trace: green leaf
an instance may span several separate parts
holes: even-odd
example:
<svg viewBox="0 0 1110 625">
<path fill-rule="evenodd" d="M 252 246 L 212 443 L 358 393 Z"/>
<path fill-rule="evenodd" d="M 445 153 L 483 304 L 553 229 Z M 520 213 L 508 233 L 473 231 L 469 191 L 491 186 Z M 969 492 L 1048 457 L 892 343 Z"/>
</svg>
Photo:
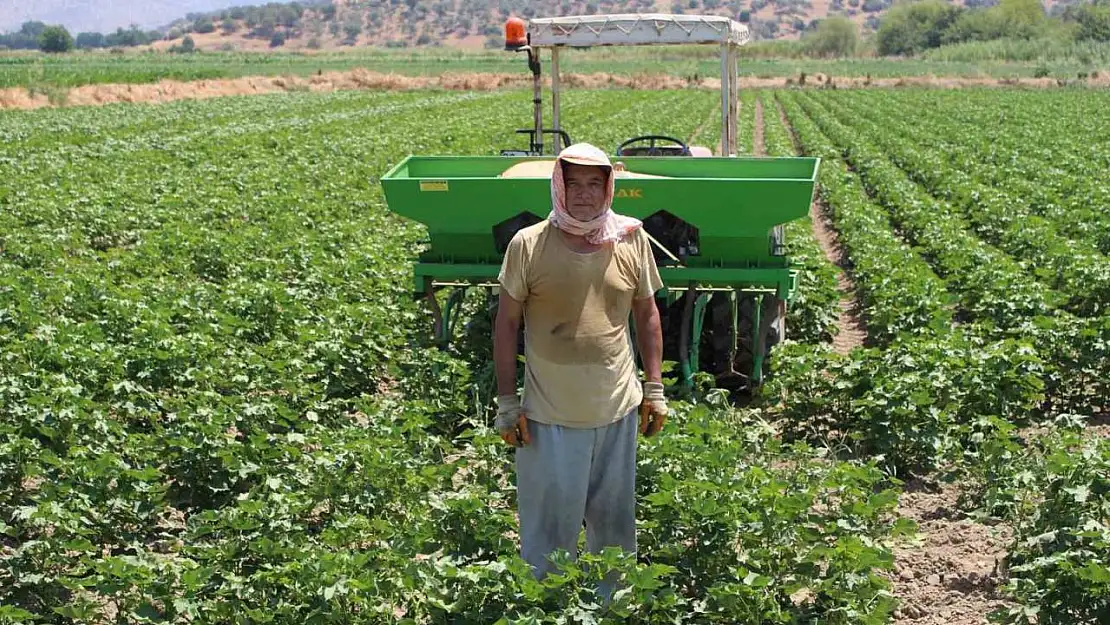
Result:
<svg viewBox="0 0 1110 625">
<path fill-rule="evenodd" d="M 760 575 L 754 572 L 749 572 L 743 579 L 743 584 L 756 588 L 761 588 L 770 584 L 772 580 L 770 577 Z"/>
</svg>

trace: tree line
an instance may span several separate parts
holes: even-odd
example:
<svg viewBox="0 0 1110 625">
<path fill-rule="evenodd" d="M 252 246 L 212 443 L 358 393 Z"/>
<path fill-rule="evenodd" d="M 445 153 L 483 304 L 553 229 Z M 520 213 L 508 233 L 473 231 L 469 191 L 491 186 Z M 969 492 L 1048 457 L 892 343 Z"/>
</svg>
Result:
<svg viewBox="0 0 1110 625">
<path fill-rule="evenodd" d="M 144 31 L 133 25 L 127 29 L 119 28 L 113 33 L 81 32 L 75 38 L 64 26 L 48 25 L 40 21 L 27 21 L 15 32 L 0 35 L 0 48 L 14 49 L 41 50 L 48 52 L 66 52 L 74 49 L 117 48 L 145 45 L 163 38 L 162 32 L 155 30 Z"/>
<path fill-rule="evenodd" d="M 1000 0 L 996 5 L 965 8 L 937 0 L 924 0 L 919 2 L 896 5 L 882 17 L 876 36 L 876 52 L 882 56 L 912 55 L 945 45 L 1000 40 L 1048 40 L 1070 42 L 1110 41 L 1110 0 L 1097 0 L 1087 3 L 1057 4 L 1049 14 L 1039 0 Z"/>
</svg>

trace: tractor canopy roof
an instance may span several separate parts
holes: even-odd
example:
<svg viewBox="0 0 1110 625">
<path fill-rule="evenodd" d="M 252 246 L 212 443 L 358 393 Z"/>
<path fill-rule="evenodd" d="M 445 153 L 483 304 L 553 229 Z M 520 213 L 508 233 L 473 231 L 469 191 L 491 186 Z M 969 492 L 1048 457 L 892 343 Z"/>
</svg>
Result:
<svg viewBox="0 0 1110 625">
<path fill-rule="evenodd" d="M 724 16 L 654 14 L 622 14 L 574 16 L 528 19 L 528 30 L 532 47 L 570 47 L 696 44 L 726 44 L 734 46 L 745 45 L 750 39 L 750 33 L 746 25 Z"/>
</svg>

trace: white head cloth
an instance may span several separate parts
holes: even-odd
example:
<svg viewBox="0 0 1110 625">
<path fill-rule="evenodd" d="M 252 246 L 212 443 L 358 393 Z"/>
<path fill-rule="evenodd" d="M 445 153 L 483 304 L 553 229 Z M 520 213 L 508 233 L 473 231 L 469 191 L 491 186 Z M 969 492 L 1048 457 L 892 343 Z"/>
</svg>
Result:
<svg viewBox="0 0 1110 625">
<path fill-rule="evenodd" d="M 594 245 L 619 241 L 643 225 L 640 220 L 613 212 L 611 208 L 615 186 L 615 173 L 608 157 L 601 149 L 587 143 L 578 143 L 565 148 L 558 156 L 552 174 L 551 190 L 552 210 L 548 218 L 551 223 L 561 230 L 574 235 L 583 236 Z M 566 193 L 563 169 L 563 162 L 606 167 L 608 176 L 602 213 L 590 221 L 578 221 L 566 210 Z"/>
</svg>

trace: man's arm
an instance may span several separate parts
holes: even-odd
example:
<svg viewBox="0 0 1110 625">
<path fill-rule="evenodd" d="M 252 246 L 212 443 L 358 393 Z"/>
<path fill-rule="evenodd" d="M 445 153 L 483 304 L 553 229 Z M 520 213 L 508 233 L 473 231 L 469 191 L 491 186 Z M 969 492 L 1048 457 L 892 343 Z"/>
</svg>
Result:
<svg viewBox="0 0 1110 625">
<path fill-rule="evenodd" d="M 516 364 L 519 331 L 523 312 L 523 305 L 508 294 L 504 287 L 500 289 L 498 310 L 494 326 L 493 340 L 494 361 L 498 392 L 498 410 L 497 425 L 501 437 L 507 444 L 517 447 L 530 444 L 531 440 L 526 418 L 521 409 L 517 393 Z"/>
<path fill-rule="evenodd" d="M 501 287 L 497 314 L 494 326 L 493 351 L 498 396 L 515 395 L 517 391 L 517 359 L 519 331 L 523 314 L 523 304 L 513 298 Z"/>
<path fill-rule="evenodd" d="M 632 309 L 636 332 L 638 347 L 643 365 L 646 382 L 662 382 L 662 340 L 660 316 L 653 296 L 633 299 Z"/>
</svg>

